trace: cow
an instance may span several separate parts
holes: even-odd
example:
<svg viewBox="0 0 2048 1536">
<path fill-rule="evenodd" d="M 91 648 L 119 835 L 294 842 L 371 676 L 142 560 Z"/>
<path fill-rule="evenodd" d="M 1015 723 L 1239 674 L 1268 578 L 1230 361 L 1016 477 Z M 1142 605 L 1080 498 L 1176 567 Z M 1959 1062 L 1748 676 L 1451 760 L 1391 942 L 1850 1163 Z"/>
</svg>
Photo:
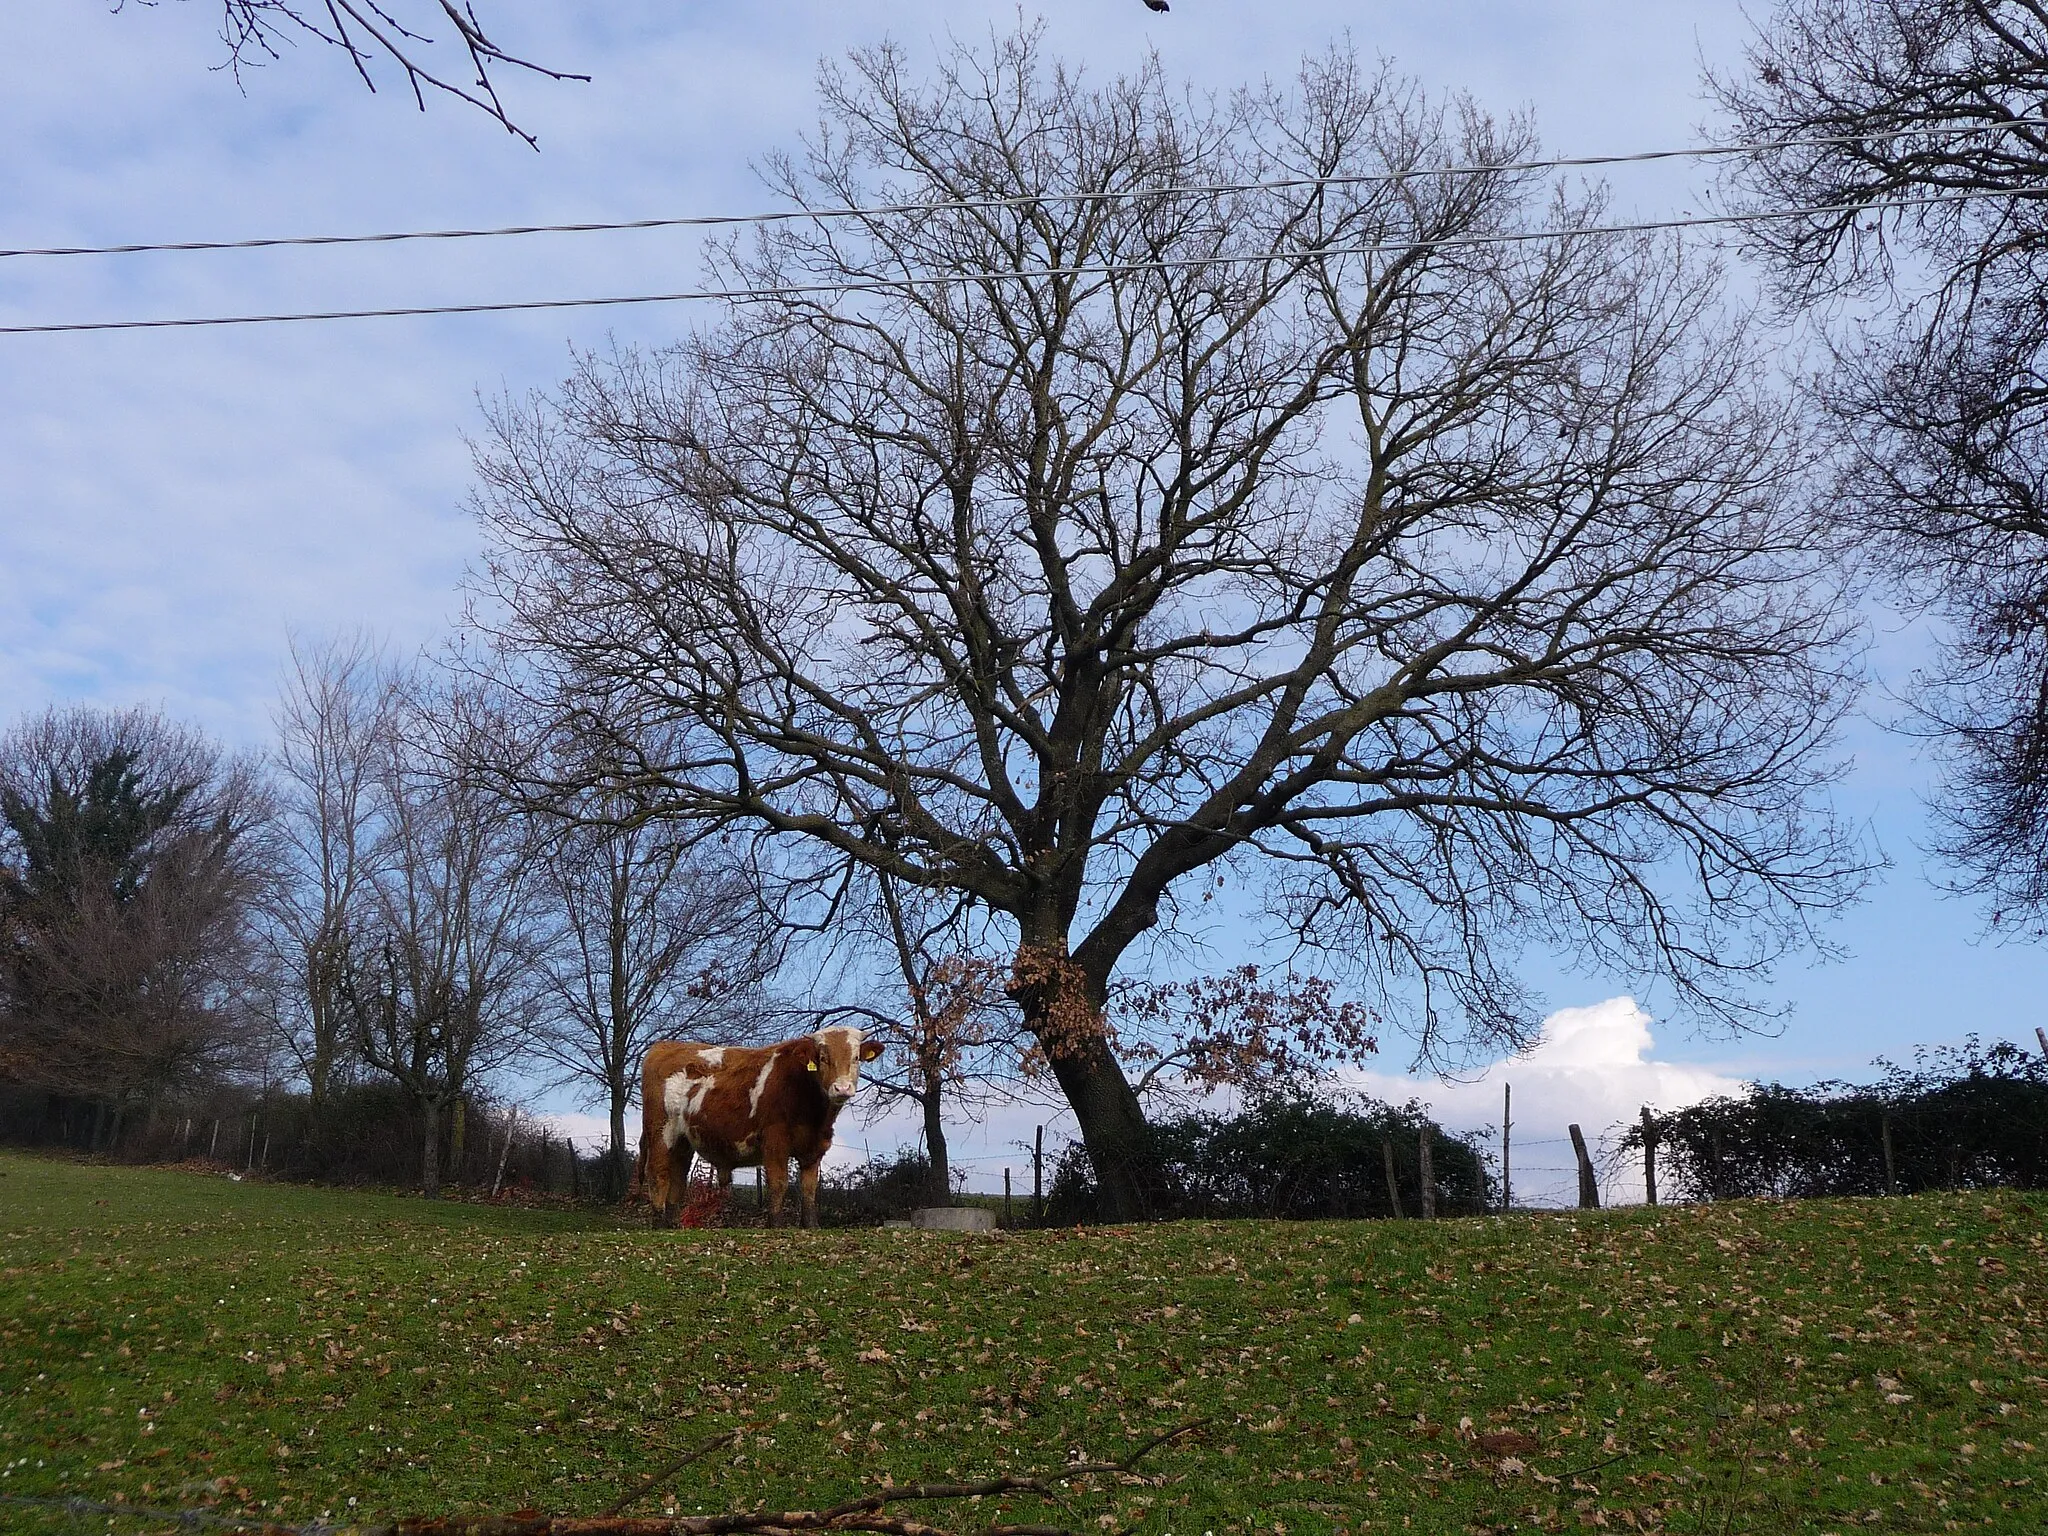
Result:
<svg viewBox="0 0 2048 1536">
<path fill-rule="evenodd" d="M 715 1168 L 720 1188 L 729 1188 L 735 1167 L 758 1166 L 764 1170 L 770 1224 L 780 1227 L 791 1159 L 799 1166 L 802 1225 L 816 1228 L 820 1163 L 832 1145 L 834 1121 L 857 1089 L 861 1064 L 879 1059 L 883 1047 L 856 1027 L 836 1026 L 765 1048 L 664 1041 L 649 1047 L 642 1069 L 643 1138 L 634 1186 L 648 1197 L 660 1225 L 676 1224 L 694 1156 Z"/>
</svg>

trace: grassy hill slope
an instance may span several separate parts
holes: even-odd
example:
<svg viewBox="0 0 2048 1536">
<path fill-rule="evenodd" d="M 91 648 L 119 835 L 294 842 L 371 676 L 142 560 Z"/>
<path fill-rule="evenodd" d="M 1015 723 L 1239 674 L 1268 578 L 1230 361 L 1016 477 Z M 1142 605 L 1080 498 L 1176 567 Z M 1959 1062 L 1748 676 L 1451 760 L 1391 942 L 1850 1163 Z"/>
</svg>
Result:
<svg viewBox="0 0 2048 1536">
<path fill-rule="evenodd" d="M 1144 1461 L 1150 1481 L 1080 1491 L 1067 1511 L 1024 1501 L 926 1513 L 946 1527 L 1010 1520 L 1162 1533 L 1664 1529 L 1690 1531 L 2048 1530 L 2048 1200 L 2009 1193 L 1398 1223 L 1181 1225 L 959 1239 L 907 1233 L 658 1232 L 608 1221 L 0 1156 L 0 1493 L 253 1510 L 288 1522 L 532 1506 L 592 1514 L 661 1465 L 735 1427 L 742 1440 L 682 1471 L 634 1513 L 816 1505 L 883 1480 L 1048 1469 L 1076 1451 L 1111 1460 L 1144 1435 L 1205 1415 L 1211 1424 Z M 151 1529 L 0 1505 L 0 1530 Z M 1512 1430 L 1536 1443 L 1484 1449 L 1476 1437 Z"/>
</svg>

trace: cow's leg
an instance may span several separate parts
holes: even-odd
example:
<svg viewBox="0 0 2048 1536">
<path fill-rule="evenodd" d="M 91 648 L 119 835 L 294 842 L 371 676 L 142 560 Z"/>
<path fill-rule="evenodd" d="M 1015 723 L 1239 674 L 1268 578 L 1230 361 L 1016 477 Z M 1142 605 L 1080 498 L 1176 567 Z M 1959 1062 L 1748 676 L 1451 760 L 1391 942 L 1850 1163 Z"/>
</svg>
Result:
<svg viewBox="0 0 2048 1536">
<path fill-rule="evenodd" d="M 666 1202 L 665 1180 L 667 1167 L 666 1148 L 662 1141 L 659 1124 L 650 1116 L 644 1126 L 629 1199 L 633 1195 L 644 1196 L 657 1215 Z"/>
<path fill-rule="evenodd" d="M 674 1146 L 668 1149 L 666 1156 L 667 1167 L 668 1201 L 663 1210 L 663 1226 L 668 1227 L 680 1227 L 682 1210 L 688 1199 L 688 1184 L 694 1153 L 691 1143 L 680 1136 Z"/>
<path fill-rule="evenodd" d="M 721 1225 L 730 1207 L 734 1170 L 730 1167 L 718 1167 L 716 1173 L 716 1179 L 719 1198 L 718 1217 Z"/>
<path fill-rule="evenodd" d="M 789 1178 L 789 1159 L 785 1150 L 765 1156 L 763 1166 L 769 1225 L 777 1228 L 783 1225 L 783 1205 Z"/>
<path fill-rule="evenodd" d="M 821 1162 L 799 1168 L 802 1214 L 802 1226 L 813 1230 L 819 1227 L 818 1194 L 821 1172 Z"/>
</svg>

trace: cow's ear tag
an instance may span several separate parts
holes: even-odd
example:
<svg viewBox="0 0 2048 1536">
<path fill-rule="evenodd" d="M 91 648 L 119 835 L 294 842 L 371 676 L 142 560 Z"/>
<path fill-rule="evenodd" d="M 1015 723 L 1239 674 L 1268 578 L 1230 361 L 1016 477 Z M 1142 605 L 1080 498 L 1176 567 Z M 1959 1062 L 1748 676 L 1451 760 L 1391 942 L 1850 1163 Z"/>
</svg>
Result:
<svg viewBox="0 0 2048 1536">
<path fill-rule="evenodd" d="M 817 1061 L 813 1059 L 807 1062 L 807 1070 L 814 1073 L 818 1071 Z"/>
</svg>

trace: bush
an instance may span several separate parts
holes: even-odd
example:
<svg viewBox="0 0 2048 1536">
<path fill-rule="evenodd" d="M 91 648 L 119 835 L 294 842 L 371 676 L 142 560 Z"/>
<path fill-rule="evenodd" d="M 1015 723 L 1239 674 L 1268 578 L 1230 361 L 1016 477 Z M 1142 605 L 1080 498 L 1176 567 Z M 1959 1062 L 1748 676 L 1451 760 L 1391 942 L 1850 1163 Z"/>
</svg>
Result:
<svg viewBox="0 0 2048 1536">
<path fill-rule="evenodd" d="M 820 1189 L 820 1223 L 845 1226 L 876 1225 L 887 1220 L 907 1218 L 912 1211 L 930 1204 L 930 1163 L 922 1153 L 906 1147 L 891 1158 L 874 1157 L 861 1166 L 826 1178 Z"/>
<path fill-rule="evenodd" d="M 1884 1073 L 1874 1086 L 1827 1081 L 1805 1090 L 1765 1083 L 1661 1117 L 1656 1122 L 1661 1180 L 1676 1198 L 1699 1200 L 1764 1196 L 1799 1198 L 1996 1187 L 2048 1188 L 2048 1061 L 2005 1041 L 1984 1049 L 1974 1035 L 1961 1046 L 1917 1051 L 1911 1069 L 1880 1061 Z M 1641 1150 L 1642 1128 L 1636 1125 L 1624 1139 L 1623 1146 Z M 1889 1175 L 1885 1151 L 1887 1128 L 1891 1145 Z"/>
<path fill-rule="evenodd" d="M 1166 1182 L 1158 1198 L 1158 1215 L 1203 1218 L 1357 1219 L 1393 1216 L 1385 1172 L 1386 1147 L 1392 1146 L 1402 1215 L 1420 1215 L 1419 1142 L 1426 1126 L 1430 1135 L 1438 1214 L 1475 1214 L 1490 1208 L 1495 1193 L 1483 1158 L 1477 1147 L 1442 1130 L 1415 1101 L 1398 1108 L 1360 1096 L 1351 1108 L 1307 1094 L 1271 1094 L 1255 1099 L 1233 1116 L 1186 1114 L 1153 1125 L 1153 1142 Z M 1084 1147 L 1071 1143 L 1057 1160 L 1048 1201 L 1048 1221 L 1063 1223 L 1096 1219 L 1094 1173 Z"/>
</svg>

